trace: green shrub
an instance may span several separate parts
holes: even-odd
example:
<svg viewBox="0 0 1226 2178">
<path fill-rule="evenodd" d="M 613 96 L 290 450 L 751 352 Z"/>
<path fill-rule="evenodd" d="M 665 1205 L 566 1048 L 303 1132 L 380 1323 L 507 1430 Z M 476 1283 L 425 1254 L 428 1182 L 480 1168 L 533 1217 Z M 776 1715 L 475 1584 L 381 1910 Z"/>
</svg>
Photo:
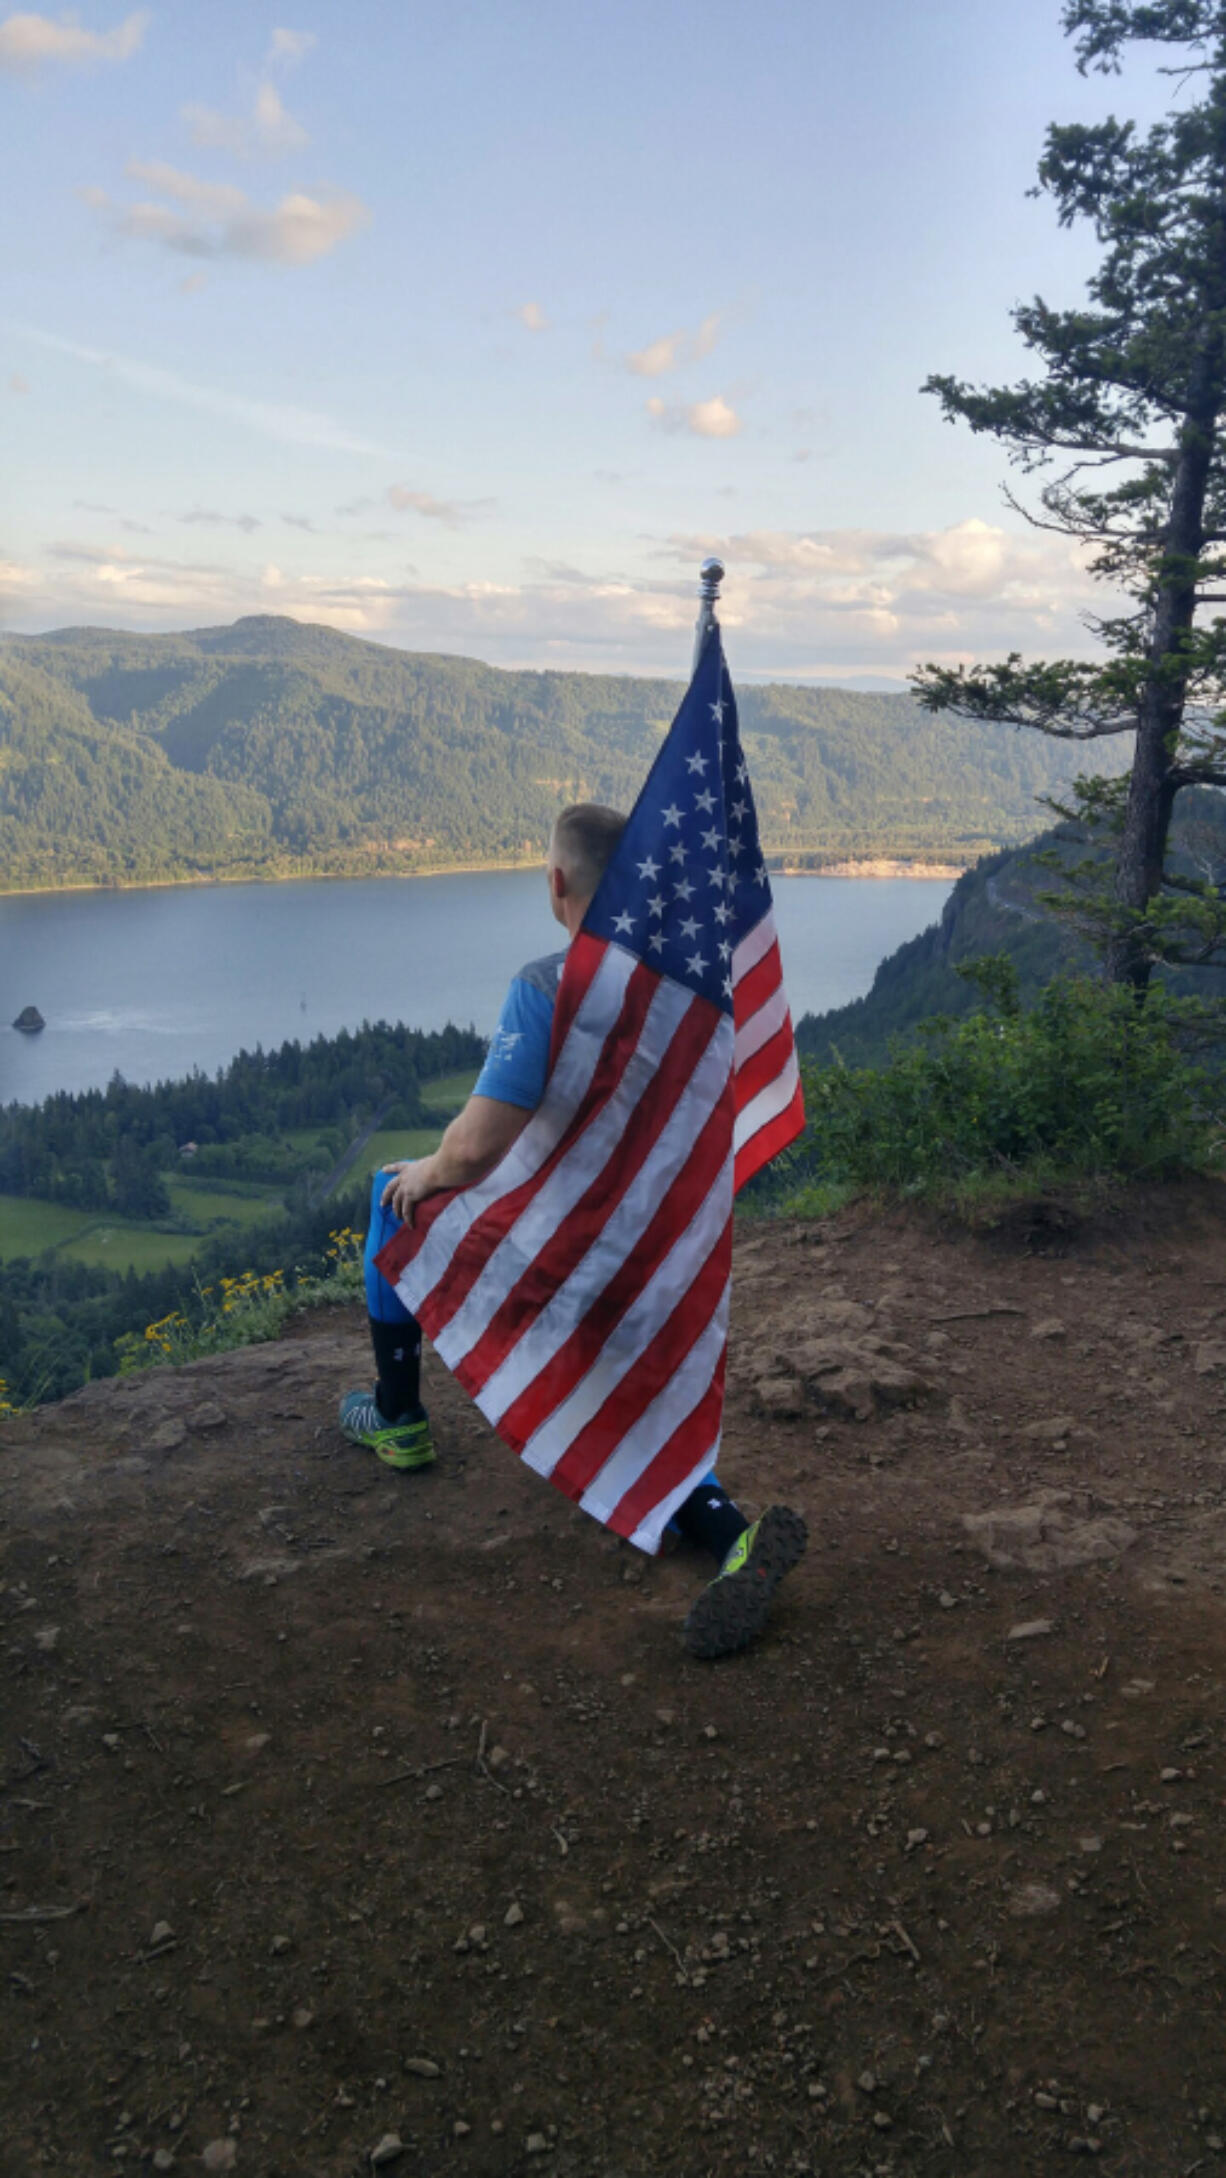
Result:
<svg viewBox="0 0 1226 2178">
<path fill-rule="evenodd" d="M 1166 1175 L 1211 1164 L 1221 1149 L 1224 1083 L 1193 1055 L 1224 1033 L 1214 1010 L 1154 989 L 1140 1007 L 1131 993 L 1078 977 L 1056 978 L 1029 1012 L 1021 1012 L 1013 966 L 1002 956 L 991 956 L 966 970 L 988 1000 L 988 1010 L 926 1024 L 920 1044 L 892 1047 L 888 1063 L 873 1069 L 820 1064 L 803 1070 L 808 1124 L 804 1139 L 784 1162 L 775 1188 L 799 1211 L 816 1190 L 875 1188 L 906 1194 L 950 1195 L 978 1180 L 1026 1177 L 1036 1181 Z"/>
</svg>

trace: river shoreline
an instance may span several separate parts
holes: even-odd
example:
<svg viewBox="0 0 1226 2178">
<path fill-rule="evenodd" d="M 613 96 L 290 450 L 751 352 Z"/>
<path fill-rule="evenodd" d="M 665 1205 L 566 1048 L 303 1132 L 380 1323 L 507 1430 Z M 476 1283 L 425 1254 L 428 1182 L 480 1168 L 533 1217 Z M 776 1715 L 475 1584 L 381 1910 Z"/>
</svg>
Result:
<svg viewBox="0 0 1226 2178">
<path fill-rule="evenodd" d="M 277 885 L 295 883 L 334 883 L 419 879 L 472 874 L 500 874 L 538 870 L 544 865 L 538 857 L 511 861 L 458 862 L 421 869 L 387 870 L 300 870 L 257 875 L 247 871 L 210 876 L 32 886 L 0 886 L 0 900 L 93 893 L 105 895 L 158 890 L 204 890 L 241 885 Z M 769 864 L 772 876 L 829 879 L 906 879 L 954 882 L 972 863 L 914 862 L 881 857 L 842 861 L 814 868 L 785 864 Z"/>
</svg>

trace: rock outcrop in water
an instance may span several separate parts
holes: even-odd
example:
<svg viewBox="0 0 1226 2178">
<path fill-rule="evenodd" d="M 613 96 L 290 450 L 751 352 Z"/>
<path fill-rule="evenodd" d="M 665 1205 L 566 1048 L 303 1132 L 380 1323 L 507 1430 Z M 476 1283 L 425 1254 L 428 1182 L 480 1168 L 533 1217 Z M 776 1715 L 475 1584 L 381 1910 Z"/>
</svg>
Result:
<svg viewBox="0 0 1226 2178">
<path fill-rule="evenodd" d="M 46 1025 L 44 1018 L 36 1006 L 26 1005 L 14 1020 L 12 1026 L 23 1033 L 35 1034 L 43 1030 Z"/>
</svg>

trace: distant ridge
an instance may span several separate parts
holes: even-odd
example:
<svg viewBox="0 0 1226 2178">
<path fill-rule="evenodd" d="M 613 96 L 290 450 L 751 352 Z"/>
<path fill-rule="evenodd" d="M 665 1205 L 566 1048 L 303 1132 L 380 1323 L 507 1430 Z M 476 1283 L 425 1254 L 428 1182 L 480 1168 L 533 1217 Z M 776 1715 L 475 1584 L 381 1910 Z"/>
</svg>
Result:
<svg viewBox="0 0 1226 2178">
<path fill-rule="evenodd" d="M 280 616 L 260 615 L 230 625 L 155 636 L 83 626 L 0 642 L 0 889 L 323 874 L 377 874 L 536 861 L 557 808 L 587 796 L 629 806 L 683 691 L 680 681 L 493 668 L 469 657 L 407 652 Z M 767 851 L 793 868 L 885 859 L 966 865 L 988 848 L 1025 839 L 1038 828 L 1036 797 L 1062 787 L 1077 768 L 1076 752 L 1033 735 L 929 717 L 906 695 L 817 686 L 745 684 L 737 693 Z"/>
</svg>

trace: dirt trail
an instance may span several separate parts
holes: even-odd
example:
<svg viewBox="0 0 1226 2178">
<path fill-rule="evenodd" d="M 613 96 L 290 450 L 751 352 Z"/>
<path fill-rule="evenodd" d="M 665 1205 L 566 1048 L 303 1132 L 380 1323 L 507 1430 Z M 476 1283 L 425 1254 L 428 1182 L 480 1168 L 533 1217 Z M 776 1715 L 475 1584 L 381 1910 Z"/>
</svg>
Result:
<svg viewBox="0 0 1226 2178">
<path fill-rule="evenodd" d="M 367 1370 L 358 1314 L 307 1317 L 283 1344 L 91 1389 L 0 1432 L 0 1591 L 6 1679 L 0 1772 L 0 2172 L 226 2171 L 244 2178 L 357 2178 L 390 2135 L 391 2172 L 627 2178 L 756 2172 L 1020 2178 L 1079 2155 L 1144 2178 L 1226 2169 L 1226 1743 L 1226 1246 L 1226 1190 L 1201 1188 L 1150 1195 L 1088 1233 L 1049 1218 L 991 1242 L 851 1212 L 821 1228 L 745 1227 L 739 1241 L 724 1477 L 751 1511 L 782 1497 L 807 1512 L 814 1542 L 759 1649 L 714 1668 L 686 1660 L 677 1628 L 704 1566 L 686 1553 L 647 1562 L 609 1538 L 511 1460 L 437 1365 L 427 1387 L 444 1459 L 428 1476 L 391 1475 L 338 1437 L 334 1401 Z"/>
</svg>

